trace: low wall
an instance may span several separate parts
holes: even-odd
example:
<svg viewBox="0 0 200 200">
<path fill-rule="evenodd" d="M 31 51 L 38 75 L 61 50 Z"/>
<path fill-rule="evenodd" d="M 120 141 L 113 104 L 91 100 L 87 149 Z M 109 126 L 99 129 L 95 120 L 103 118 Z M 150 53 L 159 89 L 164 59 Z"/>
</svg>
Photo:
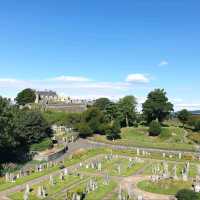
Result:
<svg viewBox="0 0 200 200">
<path fill-rule="evenodd" d="M 50 155 L 45 155 L 41 153 L 36 154 L 33 158 L 33 160 L 42 161 L 51 161 L 58 158 L 63 155 L 66 151 L 66 149 L 64 148 L 62 149 L 61 149 L 54 153 L 48 154 Z"/>
</svg>

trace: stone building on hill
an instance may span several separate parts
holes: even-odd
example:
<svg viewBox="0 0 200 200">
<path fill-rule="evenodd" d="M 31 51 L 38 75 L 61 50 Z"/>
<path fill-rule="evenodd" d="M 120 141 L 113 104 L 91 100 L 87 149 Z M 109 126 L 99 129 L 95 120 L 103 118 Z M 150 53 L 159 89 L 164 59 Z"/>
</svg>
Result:
<svg viewBox="0 0 200 200">
<path fill-rule="evenodd" d="M 80 99 L 71 99 L 70 97 L 58 96 L 56 92 L 49 90 L 50 91 L 46 90 L 44 91 L 36 91 L 36 97 L 35 104 L 39 106 L 42 106 L 43 110 L 52 110 L 70 112 L 82 112 L 86 110 L 88 105 L 92 105 L 92 101 Z"/>
<path fill-rule="evenodd" d="M 58 96 L 56 92 L 49 90 L 51 91 L 47 91 L 47 90 L 45 91 L 36 91 L 36 98 L 35 103 L 43 103 L 47 104 L 49 103 L 58 101 Z"/>
</svg>

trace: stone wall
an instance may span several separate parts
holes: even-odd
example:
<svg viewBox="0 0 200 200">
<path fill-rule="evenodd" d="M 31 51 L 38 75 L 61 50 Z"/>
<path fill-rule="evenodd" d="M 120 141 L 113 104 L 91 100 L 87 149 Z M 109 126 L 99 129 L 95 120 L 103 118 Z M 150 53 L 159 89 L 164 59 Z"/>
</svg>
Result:
<svg viewBox="0 0 200 200">
<path fill-rule="evenodd" d="M 59 111 L 72 112 L 70 113 L 74 112 L 73 113 L 79 112 L 77 113 L 84 112 L 87 108 L 88 107 L 84 104 L 47 104 L 46 107 L 46 109 Z"/>
<path fill-rule="evenodd" d="M 46 155 L 40 153 L 36 154 L 33 158 L 33 160 L 42 161 L 51 161 L 58 158 L 64 154 L 66 150 L 65 149 L 65 148 L 59 150 L 58 151 L 48 155 L 44 154 Z"/>
</svg>

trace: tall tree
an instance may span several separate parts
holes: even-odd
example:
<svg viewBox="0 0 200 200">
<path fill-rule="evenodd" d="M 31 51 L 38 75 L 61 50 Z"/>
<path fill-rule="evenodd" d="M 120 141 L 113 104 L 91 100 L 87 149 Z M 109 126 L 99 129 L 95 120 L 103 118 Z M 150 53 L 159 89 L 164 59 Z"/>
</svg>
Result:
<svg viewBox="0 0 200 200">
<path fill-rule="evenodd" d="M 99 98 L 98 100 L 97 98 L 93 106 L 96 107 L 101 111 L 105 111 L 106 107 L 110 104 L 111 104 L 111 101 L 107 98 Z"/>
<path fill-rule="evenodd" d="M 14 132 L 19 141 L 24 145 L 30 145 L 30 144 L 39 142 L 42 139 L 48 137 L 50 137 L 52 133 L 51 129 L 49 125 L 40 112 L 30 111 L 25 111 L 21 110 L 15 115 L 14 120 Z"/>
<path fill-rule="evenodd" d="M 120 114 L 119 112 L 119 108 L 118 104 L 117 104 L 113 102 L 110 103 L 110 104 L 106 106 L 104 113 L 104 117 L 106 122 L 111 123 L 113 123 L 114 119 L 119 119 Z"/>
<path fill-rule="evenodd" d="M 18 94 L 15 100 L 16 100 L 16 101 L 18 105 L 25 105 L 29 103 L 34 103 L 36 98 L 35 91 L 29 88 L 25 89 L 18 93 Z"/>
<path fill-rule="evenodd" d="M 160 123 L 161 122 L 168 117 L 171 111 L 173 111 L 173 104 L 169 102 L 165 92 L 164 89 L 155 89 L 155 90 L 149 93 L 147 97 L 147 99 L 142 105 L 142 109 L 144 116 L 148 123 L 152 121 L 158 119 Z"/>
<path fill-rule="evenodd" d="M 136 118 L 136 110 L 137 102 L 135 97 L 133 96 L 125 96 L 124 98 L 120 99 L 118 103 L 120 115 L 119 116 L 120 120 L 122 124 L 125 123 L 127 128 L 130 124 L 131 125 L 135 122 Z"/>
<path fill-rule="evenodd" d="M 4 151 L 9 149 L 13 147 L 14 148 L 16 144 L 16 142 L 13 135 L 13 125 L 12 121 L 13 117 L 12 108 L 9 100 L 5 98 L 0 97 L 0 152 L 4 152 Z"/>
<path fill-rule="evenodd" d="M 191 116 L 191 113 L 186 109 L 182 109 L 184 110 L 179 111 L 177 115 L 177 116 L 179 120 L 183 125 L 184 128 L 185 125 L 189 120 Z"/>
</svg>

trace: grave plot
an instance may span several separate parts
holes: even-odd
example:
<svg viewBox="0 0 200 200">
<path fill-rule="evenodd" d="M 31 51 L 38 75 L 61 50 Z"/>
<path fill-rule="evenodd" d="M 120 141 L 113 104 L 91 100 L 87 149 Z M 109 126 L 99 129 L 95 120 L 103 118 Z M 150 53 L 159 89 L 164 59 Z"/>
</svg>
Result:
<svg viewBox="0 0 200 200">
<path fill-rule="evenodd" d="M 167 162 L 169 173 L 170 171 L 171 173 L 176 166 L 177 176 L 181 176 L 182 174 L 182 169 L 183 171 L 185 164 L 188 162 L 183 163 L 177 162 L 158 161 L 152 161 L 150 165 L 146 167 L 142 173 L 144 175 L 151 175 L 155 169 L 156 167 L 159 171 L 162 168 L 163 164 L 163 162 Z M 198 173 L 198 165 L 193 163 L 190 163 L 189 172 L 189 177 L 195 177 Z"/>
<path fill-rule="evenodd" d="M 95 173 L 108 173 L 109 175 L 116 176 L 129 176 L 136 172 L 145 166 L 145 161 L 142 159 L 136 157 L 134 158 L 122 156 L 114 155 L 106 155 L 103 159 L 95 160 L 85 164 L 80 163 L 80 171 L 84 172 Z"/>
<path fill-rule="evenodd" d="M 60 172 L 59 176 L 54 177 L 50 175 L 49 178 L 49 180 L 45 181 L 40 184 L 35 185 L 32 187 L 31 187 L 27 184 L 25 190 L 15 193 L 8 197 L 14 200 L 22 200 L 22 199 L 26 200 L 30 200 L 49 199 L 57 199 L 56 196 L 60 194 L 64 190 L 67 188 L 80 183 L 85 181 L 90 177 L 79 175 L 81 174 L 72 174 L 70 173 L 65 169 Z"/>
<path fill-rule="evenodd" d="M 144 173 L 149 174 L 147 173 L 151 174 L 150 178 L 143 180 L 138 183 L 138 187 L 143 190 L 148 192 L 157 193 L 161 194 L 172 195 L 176 194 L 176 192 L 182 189 L 193 189 L 198 192 L 200 191 L 200 168 L 195 164 L 191 164 L 188 162 L 184 163 L 180 163 L 172 162 L 168 163 L 167 161 L 163 161 L 161 162 L 156 162 L 151 165 Z M 151 172 L 150 170 L 151 167 Z"/>
<path fill-rule="evenodd" d="M 112 181 L 108 175 L 104 176 L 106 177 L 92 177 L 88 179 L 83 183 L 75 186 L 71 188 L 65 192 L 57 196 L 56 199 L 57 200 L 71 199 L 78 200 L 83 198 L 84 196 L 84 200 L 101 200 L 114 190 L 117 186 L 117 184 L 112 178 Z"/>
</svg>

